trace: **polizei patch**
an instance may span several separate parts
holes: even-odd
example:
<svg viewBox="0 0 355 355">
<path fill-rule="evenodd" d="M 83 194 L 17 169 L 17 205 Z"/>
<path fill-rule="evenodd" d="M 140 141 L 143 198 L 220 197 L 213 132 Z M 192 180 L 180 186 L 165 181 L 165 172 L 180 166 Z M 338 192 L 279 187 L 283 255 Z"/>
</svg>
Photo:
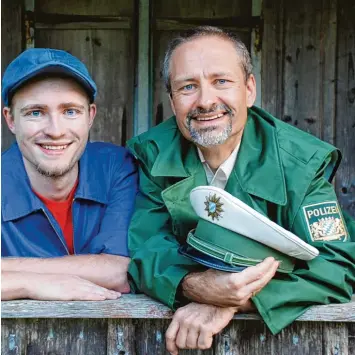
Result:
<svg viewBox="0 0 355 355">
<path fill-rule="evenodd" d="M 315 242 L 320 241 L 346 241 L 348 238 L 348 234 L 338 203 L 335 201 L 329 201 L 331 202 L 326 202 L 310 205 L 303 207 L 304 213 L 311 239 Z"/>
</svg>

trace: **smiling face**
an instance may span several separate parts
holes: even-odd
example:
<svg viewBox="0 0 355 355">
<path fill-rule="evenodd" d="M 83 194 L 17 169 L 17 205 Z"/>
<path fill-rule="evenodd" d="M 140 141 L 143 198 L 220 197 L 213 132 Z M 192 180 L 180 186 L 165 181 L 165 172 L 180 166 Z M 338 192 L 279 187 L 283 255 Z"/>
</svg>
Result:
<svg viewBox="0 0 355 355">
<path fill-rule="evenodd" d="M 178 46 L 173 52 L 170 63 L 170 79 L 172 92 L 170 97 L 172 109 L 176 116 L 178 127 L 185 138 L 202 147 L 213 147 L 217 145 L 231 144 L 235 145 L 239 143 L 247 118 L 247 108 L 252 106 L 255 100 L 256 91 L 254 75 L 252 75 L 246 80 L 239 57 L 233 42 L 217 36 L 206 36 L 195 38 Z"/>
<path fill-rule="evenodd" d="M 23 157 L 27 172 L 32 174 L 39 174 L 55 178 L 63 176 L 77 167 L 78 162 L 87 144 L 89 131 L 96 113 L 96 108 L 94 104 L 90 105 L 85 91 L 73 79 L 51 78 L 33 81 L 17 91 L 13 97 L 11 111 L 8 107 L 4 107 L 4 116 L 11 131 L 16 135 L 16 139 Z"/>
</svg>

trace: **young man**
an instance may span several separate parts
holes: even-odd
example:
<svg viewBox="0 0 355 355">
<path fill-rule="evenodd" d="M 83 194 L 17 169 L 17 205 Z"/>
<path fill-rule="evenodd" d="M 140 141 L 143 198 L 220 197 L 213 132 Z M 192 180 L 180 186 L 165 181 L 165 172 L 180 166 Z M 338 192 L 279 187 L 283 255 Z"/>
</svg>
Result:
<svg viewBox="0 0 355 355">
<path fill-rule="evenodd" d="M 237 312 L 249 311 L 256 308 L 272 332 L 276 333 L 289 324 L 313 304 L 326 304 L 332 302 L 346 302 L 350 300 L 355 281 L 355 224 L 353 220 L 344 221 L 331 181 L 339 164 L 340 156 L 335 148 L 273 117 L 266 112 L 253 106 L 256 95 L 256 87 L 249 54 L 242 42 L 234 36 L 214 27 L 202 27 L 172 41 L 166 53 L 163 72 L 173 111 L 174 117 L 129 142 L 129 146 L 140 162 L 140 194 L 130 228 L 129 239 L 132 261 L 128 271 L 138 289 L 174 308 L 179 307 L 166 334 L 167 348 L 172 354 L 177 354 L 179 348 L 207 348 L 211 346 L 213 335 L 222 330 Z M 278 262 L 270 258 L 239 273 L 230 273 L 204 268 L 179 252 L 180 245 L 184 245 L 188 233 L 196 227 L 198 219 L 189 202 L 189 194 L 194 187 L 209 184 L 224 189 L 270 219 L 317 248 L 321 255 L 309 262 L 299 261 L 291 274 L 277 274 Z"/>
<path fill-rule="evenodd" d="M 107 143 L 88 143 L 88 135 L 96 114 L 95 98 L 96 94 L 96 85 L 83 63 L 65 51 L 37 48 L 24 51 L 6 69 L 2 82 L 3 112 L 7 125 L 16 138 L 16 142 L 2 156 L 2 299 L 30 298 L 41 300 L 101 300 L 118 298 L 122 292 L 130 292 L 126 274 L 129 261 L 127 246 L 127 230 L 131 217 L 137 189 L 137 173 L 132 157 L 126 149 Z"/>
</svg>

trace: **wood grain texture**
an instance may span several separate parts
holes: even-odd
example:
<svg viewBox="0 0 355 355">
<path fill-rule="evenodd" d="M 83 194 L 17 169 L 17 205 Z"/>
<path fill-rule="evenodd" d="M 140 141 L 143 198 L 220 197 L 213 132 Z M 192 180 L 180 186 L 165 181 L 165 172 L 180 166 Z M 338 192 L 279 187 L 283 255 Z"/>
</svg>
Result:
<svg viewBox="0 0 355 355">
<path fill-rule="evenodd" d="M 23 9 L 23 2 L 20 0 L 3 0 L 1 3 L 1 74 L 3 75 L 4 71 L 8 65 L 23 49 L 24 44 L 23 31 L 24 26 Z M 2 116 L 1 141 L 1 147 L 2 151 L 6 150 L 15 140 L 14 136 L 7 127 L 6 122 Z"/>
<path fill-rule="evenodd" d="M 348 328 L 345 324 L 325 323 L 323 325 L 323 355 L 329 355 L 340 354 L 345 355 L 352 354 L 348 351 L 349 347 L 349 339 Z"/>
<path fill-rule="evenodd" d="M 307 0 L 301 0 L 296 2 L 289 1 L 285 1 L 284 36 L 284 89 L 283 119 L 303 130 L 318 137 L 321 136 L 322 119 L 320 109 L 322 106 L 320 99 L 320 94 L 322 78 L 321 54 L 322 50 L 322 44 L 319 40 L 321 31 L 322 19 L 322 0 L 317 0 L 310 2 Z"/>
<path fill-rule="evenodd" d="M 182 0 L 176 1 L 154 0 L 155 17 L 160 18 L 202 18 L 211 19 L 238 16 L 251 16 L 251 6 L 249 2 L 237 0 L 209 0 L 207 4 L 204 0 Z"/>
<path fill-rule="evenodd" d="M 355 9 L 355 2 L 351 2 L 344 0 L 338 0 L 338 47 L 337 56 L 338 60 L 337 67 L 337 103 L 336 110 L 337 114 L 336 121 L 336 145 L 341 151 L 343 156 L 343 160 L 337 175 L 336 186 L 336 191 L 341 205 L 346 210 L 355 218 L 355 23 L 354 19 Z"/>
<path fill-rule="evenodd" d="M 280 335 L 280 340 L 282 344 L 281 354 L 295 355 L 302 354 L 323 355 L 322 348 L 323 348 L 322 339 L 322 323 L 317 323 L 299 322 L 293 324 L 282 331 Z"/>
<path fill-rule="evenodd" d="M 264 18 L 262 45 L 262 53 L 261 74 L 262 80 L 261 84 L 262 96 L 262 107 L 277 117 L 281 119 L 283 114 L 283 99 L 284 95 L 283 88 L 283 66 L 284 50 L 283 41 L 284 33 L 283 29 L 284 7 L 284 1 L 267 0 L 263 2 L 263 20 Z"/>
<path fill-rule="evenodd" d="M 114 0 L 116 1 L 108 0 L 83 0 L 69 1 L 47 0 L 36 0 L 36 11 L 47 13 L 60 14 L 92 15 L 111 16 L 133 16 L 134 10 L 134 1 L 128 0 Z"/>
<path fill-rule="evenodd" d="M 320 27 L 319 39 L 320 60 L 319 64 L 321 72 L 320 93 L 320 101 L 319 114 L 321 121 L 321 126 L 320 137 L 329 143 L 335 144 L 335 134 L 336 128 L 335 124 L 336 116 L 336 74 L 337 58 L 336 54 L 337 42 L 337 23 L 338 19 L 337 14 L 337 0 L 323 0 L 322 7 L 322 13 Z"/>
<path fill-rule="evenodd" d="M 107 354 L 114 355 L 128 355 L 135 354 L 136 340 L 136 325 L 134 320 L 130 319 L 120 320 L 122 319 L 108 319 L 107 345 Z"/>
<path fill-rule="evenodd" d="M 89 355 L 106 354 L 107 324 L 107 320 L 93 320 L 89 319 L 81 320 L 72 320 L 68 319 L 64 320 L 52 319 L 30 320 L 22 319 L 13 323 L 8 320 L 2 320 L 2 330 L 1 353 L 15 355 L 19 354 L 34 355 L 64 355 L 68 354 L 83 355 Z"/>
<path fill-rule="evenodd" d="M 128 294 L 123 296 L 118 300 L 111 300 L 99 302 L 88 302 L 80 301 L 66 302 L 56 301 L 54 302 L 46 301 L 22 300 L 2 302 L 1 316 L 4 318 L 126 318 L 171 319 L 172 313 L 168 307 L 144 295 L 138 295 Z M 313 306 L 302 315 L 298 320 L 307 321 L 355 322 L 355 302 L 351 302 L 344 304 L 336 304 L 321 306 Z M 234 319 L 251 320 L 261 320 L 257 314 L 237 314 Z"/>
<path fill-rule="evenodd" d="M 48 319 L 2 319 L 1 355 L 16 355 L 20 354 L 33 355 L 136 355 L 160 355 L 167 354 L 165 343 L 165 333 L 170 324 L 170 320 L 158 319 L 151 320 L 143 319 Z M 203 351 L 193 350 L 183 350 L 178 353 L 184 355 L 200 354 L 213 355 L 309 355 L 353 355 L 353 323 L 295 322 L 276 335 L 272 335 L 263 323 L 259 321 L 233 320 L 223 331 L 215 336 L 211 349 Z"/>
<path fill-rule="evenodd" d="M 355 324 L 353 323 L 352 323 L 348 325 L 348 342 L 349 340 L 348 352 L 350 355 L 355 354 Z"/>
</svg>

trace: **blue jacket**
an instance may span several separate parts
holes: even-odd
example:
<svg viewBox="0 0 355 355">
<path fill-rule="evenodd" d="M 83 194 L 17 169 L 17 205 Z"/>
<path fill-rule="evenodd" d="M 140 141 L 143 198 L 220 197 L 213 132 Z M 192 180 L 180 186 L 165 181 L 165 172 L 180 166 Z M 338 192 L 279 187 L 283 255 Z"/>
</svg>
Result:
<svg viewBox="0 0 355 355">
<path fill-rule="evenodd" d="M 137 175 L 134 159 L 125 148 L 106 143 L 88 143 L 79 163 L 79 182 L 73 202 L 73 224 L 74 228 L 73 241 L 75 254 L 96 254 L 103 253 L 128 256 L 127 239 L 127 231 L 134 207 L 135 198 L 137 191 Z M 17 144 L 13 144 L 2 156 L 2 256 L 25 257 L 54 257 L 68 255 L 68 251 L 62 231 L 58 224 L 44 204 L 33 192 L 24 166 L 22 157 Z"/>
</svg>

